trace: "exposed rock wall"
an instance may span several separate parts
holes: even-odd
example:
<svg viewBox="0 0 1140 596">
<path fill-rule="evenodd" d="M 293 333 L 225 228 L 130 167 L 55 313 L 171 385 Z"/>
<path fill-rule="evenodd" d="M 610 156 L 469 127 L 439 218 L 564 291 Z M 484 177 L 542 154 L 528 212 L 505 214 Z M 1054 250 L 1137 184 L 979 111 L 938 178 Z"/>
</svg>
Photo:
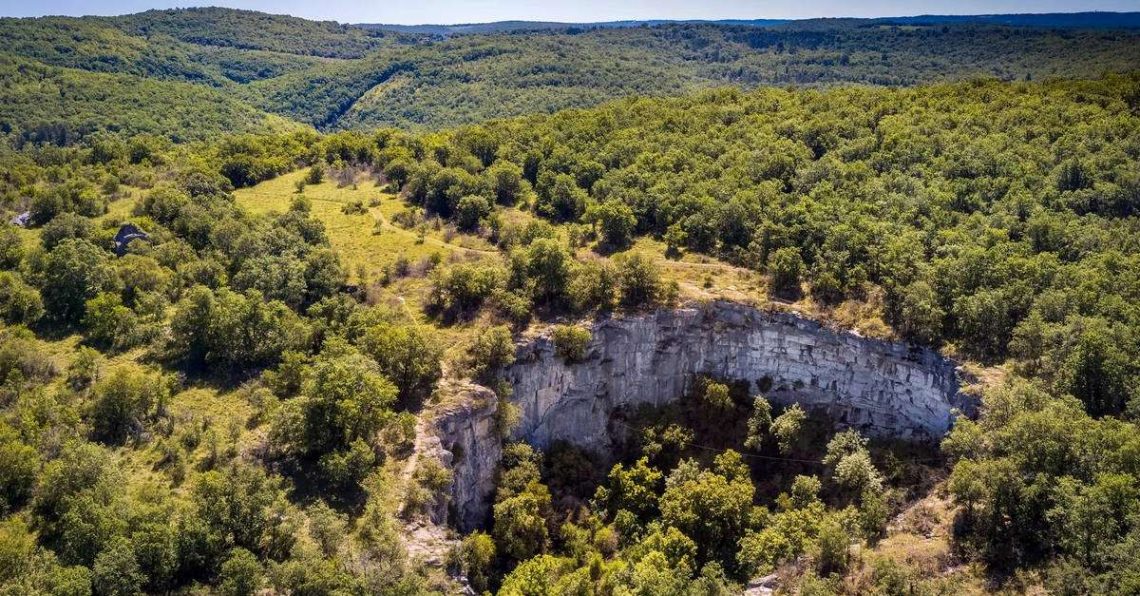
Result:
<svg viewBox="0 0 1140 596">
<path fill-rule="evenodd" d="M 515 390 L 511 401 L 521 409 L 521 419 L 513 435 L 542 449 L 559 439 L 605 454 L 611 446 L 607 428 L 612 412 L 623 406 L 664 403 L 680 397 L 697 373 L 752 382 L 754 390 L 778 404 L 799 403 L 806 408 L 826 411 L 835 421 L 873 436 L 889 436 L 921 440 L 941 437 L 951 426 L 955 408 L 972 414 L 974 404 L 959 394 L 955 364 L 931 350 L 898 343 L 863 338 L 853 333 L 836 331 L 794 315 L 767 312 L 736 303 L 716 302 L 705 305 L 600 321 L 592 327 L 593 336 L 583 361 L 569 365 L 557 356 L 551 339 L 543 336 L 519 346 L 516 363 L 503 372 Z M 460 446 L 454 456 L 453 521 L 465 530 L 485 521 L 501 447 L 494 425 L 494 398 L 438 418 L 436 429 L 444 449 Z"/>
<path fill-rule="evenodd" d="M 489 389 L 476 385 L 451 388 L 449 403 L 436 408 L 429 424 L 432 436 L 425 439 L 426 444 L 421 450 L 423 454 L 436 457 L 453 472 L 450 494 L 445 506 L 431 509 L 431 519 L 438 524 L 450 522 L 465 530 L 480 526 L 487 516 L 495 482 L 495 473 L 502 453 L 502 440 L 496 424 L 498 401 L 496 395 Z"/>
</svg>

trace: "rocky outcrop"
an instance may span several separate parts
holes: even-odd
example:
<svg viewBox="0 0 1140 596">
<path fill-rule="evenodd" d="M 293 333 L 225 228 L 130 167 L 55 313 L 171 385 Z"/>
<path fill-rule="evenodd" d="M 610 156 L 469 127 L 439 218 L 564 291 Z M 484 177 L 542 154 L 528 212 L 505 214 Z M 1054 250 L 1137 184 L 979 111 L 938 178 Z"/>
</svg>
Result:
<svg viewBox="0 0 1140 596">
<path fill-rule="evenodd" d="M 516 363 L 502 373 L 514 388 L 512 401 L 520 410 L 520 420 L 512 435 L 543 449 L 559 439 L 605 454 L 611 445 L 608 429 L 612 414 L 621 407 L 664 403 L 679 398 L 698 374 L 752 382 L 755 393 L 763 394 L 776 404 L 800 403 L 805 408 L 824 411 L 840 425 L 855 428 L 868 435 L 921 440 L 938 439 L 950 428 L 957 409 L 972 415 L 974 404 L 958 392 L 959 382 L 955 364 L 931 350 L 906 344 L 864 338 L 850 332 L 837 331 L 795 315 L 768 312 L 736 303 L 715 303 L 630 317 L 606 319 L 595 323 L 584 359 L 570 365 L 557 355 L 552 339 L 541 337 L 519 345 Z M 495 398 L 472 390 L 472 398 L 436 417 L 435 429 L 455 474 L 451 497 L 453 522 L 464 529 L 480 525 L 487 516 L 501 444 L 495 429 Z"/>
<path fill-rule="evenodd" d="M 437 458 L 452 471 L 453 476 L 450 493 L 444 507 L 433 508 L 430 513 L 433 522 L 441 525 L 450 521 L 464 530 L 480 525 L 488 512 L 490 498 L 494 490 L 495 474 L 501 456 L 502 440 L 496 424 L 498 405 L 497 396 L 487 388 L 471 384 L 447 388 L 448 401 L 435 409 L 429 424 L 432 436 L 427 439 L 420 453 Z"/>
</svg>

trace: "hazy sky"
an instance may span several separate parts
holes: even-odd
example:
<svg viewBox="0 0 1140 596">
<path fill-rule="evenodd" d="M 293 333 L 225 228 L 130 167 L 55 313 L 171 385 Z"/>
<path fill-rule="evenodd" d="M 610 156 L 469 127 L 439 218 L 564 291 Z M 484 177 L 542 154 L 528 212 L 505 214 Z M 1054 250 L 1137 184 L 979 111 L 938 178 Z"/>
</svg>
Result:
<svg viewBox="0 0 1140 596">
<path fill-rule="evenodd" d="M 837 0 L 453 0 L 167 0 L 0 0 L 0 16 L 85 15 L 111 15 L 137 12 L 152 8 L 167 8 L 191 6 L 224 6 L 346 22 L 417 24 L 450 24 L 518 19 L 579 22 L 644 19 L 801 18 L 828 16 L 895 16 L 925 14 L 969 14 L 1067 12 L 1094 10 L 1117 11 L 1140 11 L 1140 0 L 864 0 L 858 2 Z"/>
</svg>

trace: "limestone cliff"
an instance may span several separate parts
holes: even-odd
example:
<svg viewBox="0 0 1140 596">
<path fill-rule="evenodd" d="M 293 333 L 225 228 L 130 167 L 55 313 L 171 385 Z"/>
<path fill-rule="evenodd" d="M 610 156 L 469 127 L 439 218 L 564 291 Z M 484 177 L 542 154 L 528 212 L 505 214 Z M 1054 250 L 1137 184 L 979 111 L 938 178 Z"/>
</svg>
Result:
<svg viewBox="0 0 1140 596">
<path fill-rule="evenodd" d="M 959 381 L 954 363 L 925 348 L 861 337 L 856 334 L 829 329 L 816 322 L 789 314 L 772 313 L 735 303 L 715 302 L 704 305 L 595 322 L 585 358 L 569 365 L 556 355 L 553 342 L 546 336 L 519 345 L 516 363 L 502 373 L 514 389 L 512 400 L 522 417 L 512 436 L 542 448 L 559 439 L 605 454 L 610 447 L 609 424 L 612 412 L 623 406 L 662 403 L 679 398 L 697 373 L 753 383 L 754 390 L 778 404 L 799 403 L 805 408 L 825 411 L 841 425 L 858 429 L 865 434 L 921 440 L 939 438 L 952 426 L 955 408 L 972 415 L 973 403 L 958 392 Z M 464 530 L 482 524 L 487 516 L 501 444 L 494 422 L 497 403 L 483 392 L 471 391 L 473 397 L 437 416 L 434 430 L 455 474 L 451 498 L 452 522 Z"/>
</svg>

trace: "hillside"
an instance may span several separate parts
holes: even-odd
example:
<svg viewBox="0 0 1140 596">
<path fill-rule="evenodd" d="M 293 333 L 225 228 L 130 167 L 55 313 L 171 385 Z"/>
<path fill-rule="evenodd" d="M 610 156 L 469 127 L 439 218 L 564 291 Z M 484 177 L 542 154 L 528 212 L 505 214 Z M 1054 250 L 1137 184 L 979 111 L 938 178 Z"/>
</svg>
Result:
<svg viewBox="0 0 1140 596">
<path fill-rule="evenodd" d="M 185 140 L 226 130 L 205 114 L 193 131 L 183 129 L 171 118 L 162 126 L 132 124 L 156 120 L 154 113 L 136 112 L 128 93 L 140 76 L 153 96 L 166 96 L 166 105 L 196 112 L 215 104 L 244 124 L 255 110 L 326 130 L 389 126 L 433 129 L 489 119 L 588 106 L 630 95 L 668 96 L 716 86 L 827 85 L 850 83 L 895 86 L 983 77 L 1013 80 L 1089 76 L 1134 70 L 1140 62 L 1140 34 L 1136 30 L 1083 28 L 1103 25 L 1102 15 L 1075 15 L 1070 18 L 1013 19 L 1013 28 L 976 20 L 931 17 L 897 26 L 878 20 L 822 20 L 779 24 L 746 22 L 645 24 L 563 28 L 553 24 L 522 30 L 527 24 L 507 23 L 466 27 L 463 35 L 441 37 L 437 31 L 394 32 L 245 11 L 215 8 L 153 11 L 119 17 L 0 19 L 0 53 L 9 63 L 34 65 L 38 81 L 63 88 L 93 72 L 104 76 L 90 81 L 112 105 L 96 118 L 78 115 L 88 109 L 78 104 L 47 122 L 21 94 L 29 92 L 18 77 L 0 87 L 0 99 L 7 105 L 2 129 L 30 139 L 42 137 L 33 131 L 46 125 L 70 131 L 53 138 L 76 139 L 95 129 L 124 130 L 148 129 Z M 61 97 L 60 101 L 81 104 L 86 99 Z M 185 83 L 212 91 L 186 91 Z"/>
<path fill-rule="evenodd" d="M 144 133 L 160 135 L 176 142 L 205 140 L 224 133 L 269 132 L 305 128 L 301 124 L 257 109 L 212 87 L 181 82 L 163 81 L 133 75 L 105 73 L 55 67 L 25 60 L 0 57 L 0 78 L 4 79 L 0 106 L 0 130 L 12 136 L 14 144 L 39 143 L 66 145 L 76 142 L 97 131 L 105 131 L 129 136 Z"/>
<path fill-rule="evenodd" d="M 15 593 L 455 593 L 465 586 L 506 594 L 622 593 L 731 595 L 750 583 L 824 594 L 1065 591 L 1128 593 L 1140 571 L 1137 414 L 1140 350 L 1140 79 L 1134 74 L 1093 80 L 976 81 L 893 88 L 710 90 L 673 98 L 627 98 L 585 108 L 434 131 L 238 134 L 174 145 L 151 135 L 99 135 L 72 147 L 4 146 L 0 153 L 3 218 L 28 209 L 30 223 L 0 229 L 0 558 L 0 590 Z M 619 360 L 626 379 L 641 374 L 642 406 L 602 411 L 593 385 Z M 733 378 L 677 372 L 684 352 L 732 364 Z M 944 431 L 954 412 L 981 399 L 940 443 L 902 428 L 916 418 Z M 149 234 L 116 253 L 112 237 L 127 221 Z M 535 428 L 559 428 L 561 441 L 525 443 Z M 821 394 L 840 402 L 840 410 L 815 407 Z M 642 351 L 617 353 L 628 338 Z M 572 430 L 596 433 L 576 444 Z"/>
<path fill-rule="evenodd" d="M 406 25 L 361 23 L 353 25 L 364 29 L 447 36 L 456 35 L 567 29 L 584 30 L 603 28 L 626 28 L 678 24 L 701 24 L 767 27 L 785 25 L 790 29 L 814 28 L 818 23 L 834 25 L 840 22 L 848 26 L 911 25 L 969 24 L 1070 29 L 1092 28 L 1113 29 L 1134 29 L 1140 26 L 1140 12 L 1124 13 L 1102 12 L 1062 13 L 971 15 L 926 15 L 899 17 L 789 20 L 785 19 L 734 19 L 712 20 L 642 20 L 583 22 L 504 21 L 497 22 L 447 25 L 437 24 Z"/>
</svg>

